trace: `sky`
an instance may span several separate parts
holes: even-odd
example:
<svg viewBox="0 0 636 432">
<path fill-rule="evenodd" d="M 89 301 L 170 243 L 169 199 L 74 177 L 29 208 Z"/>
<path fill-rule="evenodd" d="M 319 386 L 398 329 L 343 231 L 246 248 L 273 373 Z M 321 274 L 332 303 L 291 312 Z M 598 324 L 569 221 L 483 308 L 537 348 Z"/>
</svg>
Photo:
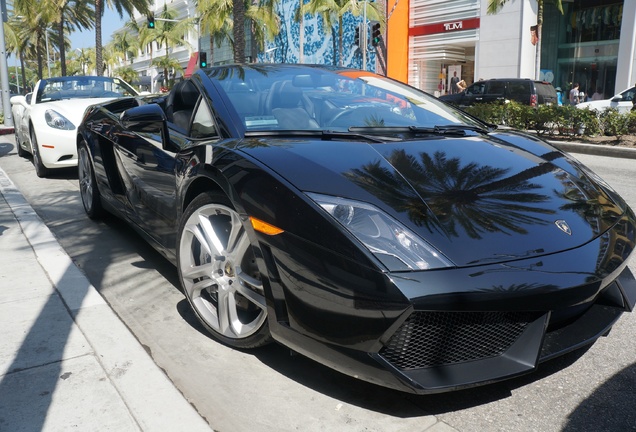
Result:
<svg viewBox="0 0 636 432">
<path fill-rule="evenodd" d="M 123 18 L 120 18 L 116 11 L 111 10 L 107 8 L 102 19 L 102 45 L 106 45 L 111 39 L 113 32 L 123 27 L 130 17 L 124 12 Z M 72 33 L 69 38 L 71 42 L 72 49 L 79 48 L 89 48 L 95 46 L 95 32 L 94 29 L 89 31 L 77 32 Z"/>
</svg>

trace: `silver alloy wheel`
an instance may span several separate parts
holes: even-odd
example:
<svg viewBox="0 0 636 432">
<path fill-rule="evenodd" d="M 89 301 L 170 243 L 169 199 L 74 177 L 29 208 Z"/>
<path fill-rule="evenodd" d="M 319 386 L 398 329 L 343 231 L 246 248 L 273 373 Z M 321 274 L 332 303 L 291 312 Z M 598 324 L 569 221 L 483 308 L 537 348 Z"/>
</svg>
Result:
<svg viewBox="0 0 636 432">
<path fill-rule="evenodd" d="M 87 213 L 89 213 L 93 210 L 94 188 L 92 172 L 92 168 L 90 164 L 90 160 L 85 146 L 81 146 L 79 150 L 78 173 L 80 193 L 84 207 Z"/>
<path fill-rule="evenodd" d="M 208 204 L 195 209 L 184 224 L 179 247 L 178 264 L 185 292 L 200 319 L 213 331 L 230 340 L 244 339 L 258 332 L 262 327 L 267 317 L 265 300 L 261 281 L 259 280 L 252 248 L 239 216 L 232 208 L 219 204 Z"/>
</svg>

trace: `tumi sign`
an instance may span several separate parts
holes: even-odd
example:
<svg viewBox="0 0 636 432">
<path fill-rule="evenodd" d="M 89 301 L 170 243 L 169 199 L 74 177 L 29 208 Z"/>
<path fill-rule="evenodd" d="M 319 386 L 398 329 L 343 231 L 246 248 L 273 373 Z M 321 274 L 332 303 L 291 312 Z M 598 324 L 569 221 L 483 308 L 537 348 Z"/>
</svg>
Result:
<svg viewBox="0 0 636 432">
<path fill-rule="evenodd" d="M 445 23 L 443 24 L 444 28 L 445 31 L 460 30 L 463 28 L 463 21 L 459 21 L 457 22 L 449 23 Z"/>
<path fill-rule="evenodd" d="M 417 36 L 451 32 L 456 31 L 475 29 L 479 28 L 480 24 L 480 17 L 468 19 L 437 23 L 409 28 L 409 36 Z"/>
</svg>

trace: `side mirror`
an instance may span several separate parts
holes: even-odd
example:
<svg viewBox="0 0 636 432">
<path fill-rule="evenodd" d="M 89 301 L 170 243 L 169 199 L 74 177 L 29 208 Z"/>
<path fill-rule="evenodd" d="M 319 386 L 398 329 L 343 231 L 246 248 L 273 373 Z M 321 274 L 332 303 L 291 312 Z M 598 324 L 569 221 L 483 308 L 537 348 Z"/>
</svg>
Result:
<svg viewBox="0 0 636 432">
<path fill-rule="evenodd" d="M 623 100 L 623 99 L 622 95 L 617 95 L 611 99 L 611 102 L 619 102 Z"/>
<path fill-rule="evenodd" d="M 27 102 L 25 96 L 19 95 L 15 95 L 17 96 L 12 96 L 10 99 L 10 103 L 13 105 L 23 105 L 23 106 L 27 105 Z"/>
<path fill-rule="evenodd" d="M 132 108 L 123 112 L 120 117 L 120 121 L 124 129 L 134 132 L 160 136 L 161 143 L 163 148 L 172 151 L 178 151 L 178 148 L 174 148 L 171 142 L 167 124 L 167 118 L 162 108 L 156 104 L 147 104 Z"/>
<path fill-rule="evenodd" d="M 123 112 L 120 117 L 120 121 L 123 127 L 126 129 L 134 132 L 156 134 L 162 133 L 167 128 L 166 121 L 167 123 L 166 115 L 159 105 L 155 104 L 148 104 L 129 109 Z"/>
</svg>

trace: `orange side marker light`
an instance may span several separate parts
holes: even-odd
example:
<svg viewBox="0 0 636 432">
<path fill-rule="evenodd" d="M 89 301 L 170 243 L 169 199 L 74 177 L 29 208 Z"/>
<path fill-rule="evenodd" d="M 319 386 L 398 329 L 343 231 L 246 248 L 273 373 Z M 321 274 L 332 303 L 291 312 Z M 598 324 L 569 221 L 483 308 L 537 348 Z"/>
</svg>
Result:
<svg viewBox="0 0 636 432">
<path fill-rule="evenodd" d="M 285 231 L 273 225 L 269 224 L 254 217 L 250 216 L 249 218 L 253 228 L 258 231 L 267 235 L 276 235 L 280 234 Z"/>
</svg>

